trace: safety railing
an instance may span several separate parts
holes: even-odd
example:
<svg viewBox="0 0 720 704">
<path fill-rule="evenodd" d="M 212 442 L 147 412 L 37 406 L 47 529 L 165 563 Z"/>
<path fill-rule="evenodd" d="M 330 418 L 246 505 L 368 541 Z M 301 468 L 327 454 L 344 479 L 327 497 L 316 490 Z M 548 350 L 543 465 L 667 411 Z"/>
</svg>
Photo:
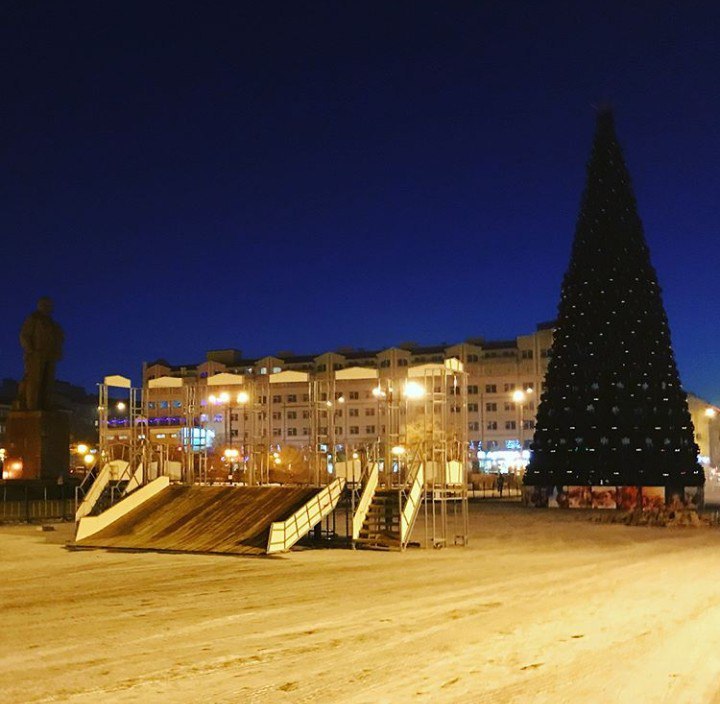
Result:
<svg viewBox="0 0 720 704">
<path fill-rule="evenodd" d="M 76 505 L 75 520 L 79 521 L 83 517 L 90 515 L 100 499 L 109 487 L 109 506 L 113 505 L 129 493 L 142 485 L 145 478 L 143 455 L 141 451 L 137 451 L 132 457 L 130 462 L 124 459 L 112 459 L 105 464 L 95 478 L 89 488 L 83 491 L 76 491 Z"/>
<path fill-rule="evenodd" d="M 402 494 L 404 499 L 401 503 L 400 528 L 400 544 L 403 551 L 407 546 L 412 530 L 420 508 L 425 490 L 425 479 L 424 464 L 417 456 L 412 465 L 404 488 Z"/>
<path fill-rule="evenodd" d="M 83 486 L 84 482 L 76 489 L 76 505 L 75 520 L 78 521 L 85 516 L 90 514 L 109 482 L 113 471 L 112 462 L 116 462 L 119 460 L 114 460 L 105 464 L 95 477 L 90 485 L 86 490 Z"/>
<path fill-rule="evenodd" d="M 379 467 L 377 462 L 372 462 L 368 467 L 361 495 L 353 515 L 352 530 L 352 537 L 354 541 L 358 539 L 377 488 L 379 477 Z"/>
<path fill-rule="evenodd" d="M 272 523 L 270 529 L 268 538 L 267 553 L 272 554 L 289 550 L 295 543 L 303 537 L 326 516 L 334 510 L 341 496 L 345 486 L 345 479 L 335 479 L 286 520 Z"/>
</svg>

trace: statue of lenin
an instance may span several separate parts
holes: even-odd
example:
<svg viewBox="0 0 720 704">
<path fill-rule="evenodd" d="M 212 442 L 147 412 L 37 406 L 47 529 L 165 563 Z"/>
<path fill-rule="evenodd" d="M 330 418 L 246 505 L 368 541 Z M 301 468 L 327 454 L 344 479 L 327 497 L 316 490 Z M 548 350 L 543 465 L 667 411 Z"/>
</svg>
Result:
<svg viewBox="0 0 720 704">
<path fill-rule="evenodd" d="M 38 301 L 37 309 L 27 317 L 20 331 L 20 342 L 24 351 L 24 365 L 25 373 L 19 389 L 18 405 L 20 409 L 29 411 L 42 410 L 51 410 L 55 376 L 56 362 L 61 359 L 64 336 L 62 329 L 51 317 L 53 306 L 51 299 L 43 297 Z"/>
</svg>

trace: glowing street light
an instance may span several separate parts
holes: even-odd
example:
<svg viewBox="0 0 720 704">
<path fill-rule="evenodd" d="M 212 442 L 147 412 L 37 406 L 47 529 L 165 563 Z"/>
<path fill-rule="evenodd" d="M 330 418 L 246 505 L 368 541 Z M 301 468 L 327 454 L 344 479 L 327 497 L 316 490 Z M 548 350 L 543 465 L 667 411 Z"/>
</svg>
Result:
<svg viewBox="0 0 720 704">
<path fill-rule="evenodd" d="M 393 455 L 398 457 L 404 455 L 406 452 L 406 448 L 400 445 L 399 445 L 392 447 L 391 452 Z"/>
<path fill-rule="evenodd" d="M 86 455 L 89 451 L 89 447 L 85 444 L 78 444 L 76 450 L 77 454 L 82 455 Z"/>
<path fill-rule="evenodd" d="M 220 403 L 226 404 L 230 401 L 230 396 L 228 392 L 223 392 L 219 395 L 219 399 Z"/>
<path fill-rule="evenodd" d="M 126 409 L 126 405 L 124 402 L 120 401 L 116 403 L 116 409 L 121 412 L 125 410 Z"/>
<path fill-rule="evenodd" d="M 512 393 L 512 400 L 517 404 L 519 411 L 519 433 L 520 451 L 524 451 L 524 436 L 523 438 L 524 423 L 523 412 L 524 404 L 529 394 L 532 394 L 533 390 L 528 387 L 525 391 L 518 389 Z"/>
<path fill-rule="evenodd" d="M 89 453 L 84 456 L 83 460 L 85 464 L 89 466 L 93 464 L 95 460 L 95 456 Z"/>
<path fill-rule="evenodd" d="M 711 407 L 708 407 L 705 411 L 705 416 L 709 418 L 715 418 L 717 414 L 717 410 Z"/>
<path fill-rule="evenodd" d="M 416 381 L 407 381 L 404 386 L 403 393 L 406 398 L 410 400 L 415 400 L 422 399 L 426 394 L 425 386 Z"/>
<path fill-rule="evenodd" d="M 249 394 L 244 391 L 242 391 L 237 394 L 237 403 L 240 404 L 245 404 L 249 402 L 250 398 Z"/>
</svg>

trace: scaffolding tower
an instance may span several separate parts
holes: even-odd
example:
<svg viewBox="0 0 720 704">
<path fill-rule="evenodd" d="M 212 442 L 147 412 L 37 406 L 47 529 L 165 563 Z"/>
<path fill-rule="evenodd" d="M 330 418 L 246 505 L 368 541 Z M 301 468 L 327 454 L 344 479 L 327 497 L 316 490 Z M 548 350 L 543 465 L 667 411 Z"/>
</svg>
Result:
<svg viewBox="0 0 720 704">
<path fill-rule="evenodd" d="M 425 364 L 407 368 L 403 374 L 383 374 L 373 392 L 378 401 L 378 411 L 382 423 L 377 442 L 368 452 L 369 468 L 377 464 L 379 492 L 384 496 L 386 515 L 391 516 L 387 504 L 397 492 L 398 517 L 384 522 L 384 531 L 390 534 L 397 523 L 400 549 L 408 545 L 409 533 L 405 536 L 403 521 L 420 519 L 424 524 L 424 542 L 426 546 L 440 547 L 450 544 L 466 545 L 468 536 L 467 469 L 468 448 L 467 417 L 467 375 L 461 362 L 453 358 L 441 363 Z"/>
</svg>

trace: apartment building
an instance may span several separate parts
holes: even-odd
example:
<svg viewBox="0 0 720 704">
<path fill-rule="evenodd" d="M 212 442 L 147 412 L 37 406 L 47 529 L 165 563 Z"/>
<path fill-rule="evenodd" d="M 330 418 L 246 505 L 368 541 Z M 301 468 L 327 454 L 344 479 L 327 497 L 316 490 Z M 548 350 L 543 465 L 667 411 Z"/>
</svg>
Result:
<svg viewBox="0 0 720 704">
<path fill-rule="evenodd" d="M 180 445 L 185 428 L 192 425 L 193 441 L 199 447 L 221 448 L 239 444 L 256 432 L 259 420 L 270 445 L 304 447 L 310 442 L 313 421 L 319 436 L 332 433 L 335 442 L 349 449 L 360 448 L 374 442 L 387 431 L 386 405 L 379 401 L 377 389 L 401 385 L 412 371 L 458 359 L 465 373 L 466 389 L 462 408 L 451 400 L 453 410 L 467 423 L 467 434 L 473 450 L 481 452 L 482 462 L 518 461 L 532 440 L 536 408 L 543 386 L 552 340 L 552 323 L 539 324 L 533 333 L 498 342 L 475 337 L 459 344 L 428 346 L 405 344 L 381 350 L 342 349 L 317 355 L 296 355 L 286 351 L 256 359 L 246 359 L 235 349 L 210 351 L 200 364 L 172 365 L 162 359 L 144 365 L 143 380 L 148 428 L 152 440 Z M 126 431 L 120 418 L 116 418 L 108 437 L 122 439 Z M 327 410 L 312 409 L 312 402 L 327 403 Z"/>
<path fill-rule="evenodd" d="M 695 440 L 699 448 L 699 460 L 706 471 L 706 478 L 708 478 L 708 470 L 716 471 L 720 465 L 720 408 L 701 398 L 688 392 L 688 405 L 695 432 Z"/>
</svg>

